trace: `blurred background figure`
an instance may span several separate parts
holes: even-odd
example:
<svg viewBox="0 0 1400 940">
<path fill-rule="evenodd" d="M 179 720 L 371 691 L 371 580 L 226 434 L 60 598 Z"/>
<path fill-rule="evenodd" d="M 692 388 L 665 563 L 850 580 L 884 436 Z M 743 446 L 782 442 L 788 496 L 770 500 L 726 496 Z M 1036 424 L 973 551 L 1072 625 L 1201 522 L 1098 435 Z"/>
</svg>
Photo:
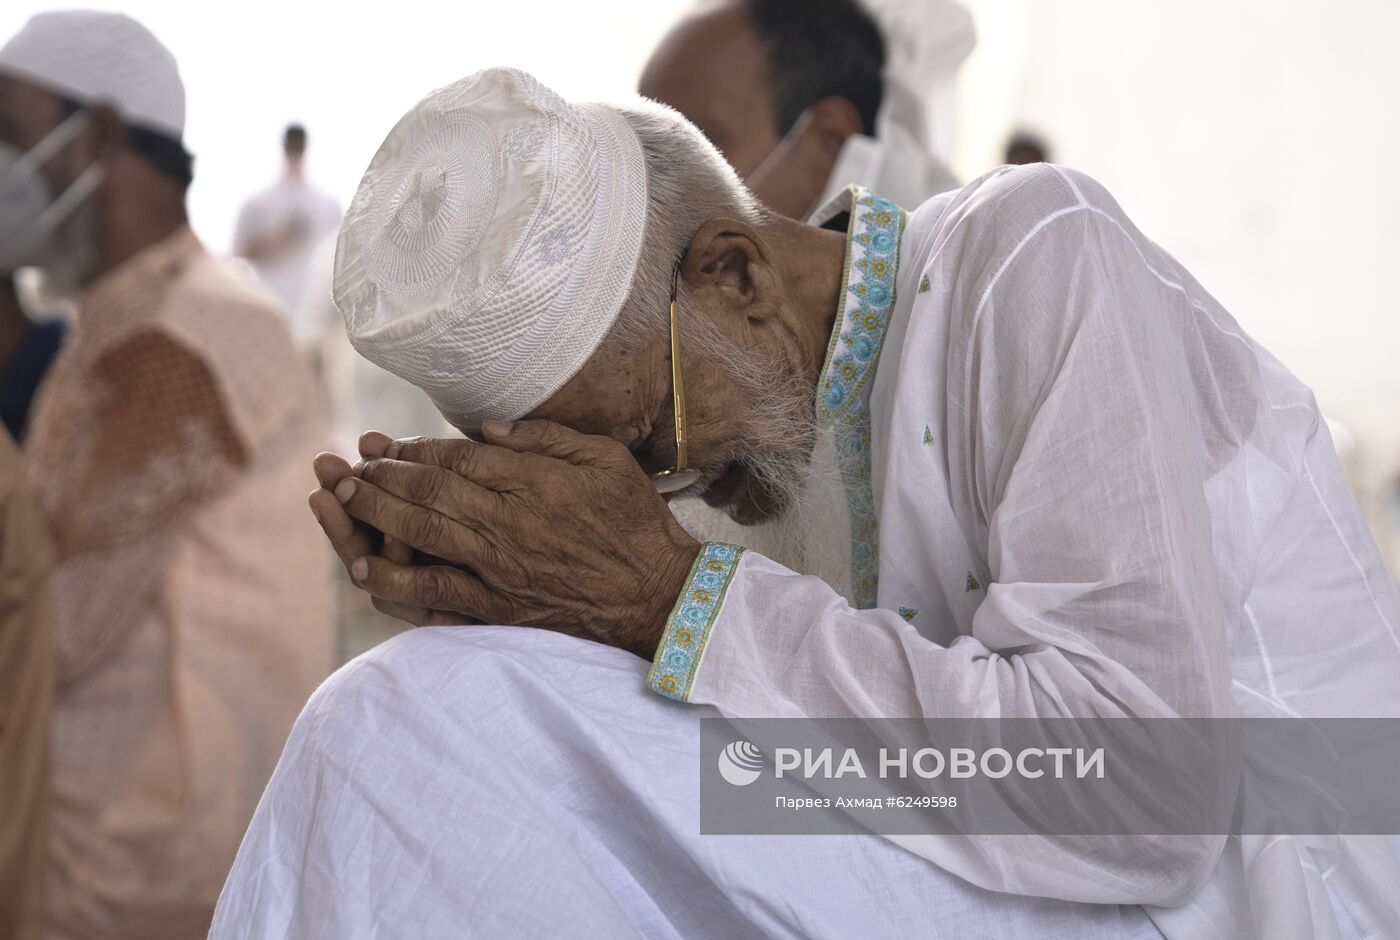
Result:
<svg viewBox="0 0 1400 940">
<path fill-rule="evenodd" d="M 638 91 L 681 111 L 707 135 L 765 204 L 786 215 L 803 219 L 847 184 L 859 183 L 903 205 L 915 208 L 930 195 L 958 186 L 945 161 L 952 144 L 954 81 L 957 67 L 973 48 L 975 37 L 968 12 L 950 0 L 885 0 L 864 5 L 853 0 L 721 0 L 701 4 L 661 41 L 643 71 Z M 935 151 L 935 139 L 943 141 L 943 156 Z"/>
<path fill-rule="evenodd" d="M 193 161 L 184 147 L 185 94 L 174 57 L 147 29 L 125 15 L 77 11 L 36 15 L 0 49 L 0 140 L 24 156 L 10 168 L 32 214 L 19 262 L 39 267 L 51 293 L 76 297 L 77 324 L 40 388 L 24 445 L 31 478 L 54 547 L 53 630 L 57 682 L 52 725 L 52 800 L 46 937 L 203 937 L 225 873 L 294 717 L 330 664 L 329 592 L 321 540 L 304 508 L 308 464 L 321 438 L 308 379 L 273 301 L 236 267 L 210 257 L 187 225 L 185 202 Z"/>
<path fill-rule="evenodd" d="M 25 477 L 21 454 L 8 433 L 0 429 L 0 805 L 5 809 L 0 815 L 0 940 L 36 940 L 43 929 L 48 827 L 49 724 L 54 688 L 49 586 L 51 552 L 44 522 Z"/>
<path fill-rule="evenodd" d="M 1047 162 L 1051 162 L 1048 148 L 1040 138 L 1027 132 L 1016 132 L 1007 142 L 1004 160 L 1005 164 L 1024 165 Z"/>
<path fill-rule="evenodd" d="M 46 188 L 32 158 L 7 139 L 0 139 L 0 421 L 14 442 L 21 440 L 27 427 L 29 415 L 38 387 L 59 349 L 66 329 L 62 318 L 39 322 L 31 318 L 22 301 L 17 280 L 23 267 L 42 253 L 50 236 L 39 232 L 34 222 L 48 209 Z"/>
<path fill-rule="evenodd" d="M 294 340 L 302 343 L 313 331 L 296 317 L 313 251 L 324 238 L 338 228 L 342 212 L 336 199 L 313 185 L 306 177 L 305 158 L 308 140 L 305 128 L 298 124 L 291 124 L 283 131 L 284 166 L 282 176 L 272 185 L 251 197 L 239 213 L 232 251 L 249 262 L 261 281 L 279 297 L 292 320 Z"/>
</svg>

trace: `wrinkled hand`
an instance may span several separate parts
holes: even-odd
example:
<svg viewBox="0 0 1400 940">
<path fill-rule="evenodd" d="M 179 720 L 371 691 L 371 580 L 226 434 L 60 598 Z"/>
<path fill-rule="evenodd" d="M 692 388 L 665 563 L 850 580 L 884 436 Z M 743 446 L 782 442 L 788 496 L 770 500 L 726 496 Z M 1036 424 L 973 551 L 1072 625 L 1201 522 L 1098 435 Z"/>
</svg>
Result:
<svg viewBox="0 0 1400 940">
<path fill-rule="evenodd" d="M 332 492 L 340 481 L 354 474 L 351 465 L 337 455 L 324 452 L 315 458 L 314 470 L 321 487 L 310 494 L 309 503 L 313 513 L 340 559 L 353 576 L 354 562 L 377 552 L 390 561 L 399 564 L 411 564 L 422 560 L 406 545 L 388 538 L 351 518 Z M 383 613 L 418 626 L 459 625 L 473 621 L 461 613 L 435 610 L 398 603 L 372 596 L 372 604 Z"/>
<path fill-rule="evenodd" d="M 683 531 L 625 446 L 611 439 L 580 434 L 548 421 L 525 421 L 482 429 L 487 441 L 419 439 L 393 443 L 378 435 L 366 435 L 358 475 L 334 483 L 334 497 L 349 515 L 401 547 L 393 557 L 368 551 L 349 561 L 352 578 L 379 601 L 415 612 L 453 612 L 478 621 L 543 627 L 590 636 L 650 659 L 700 546 Z M 419 551 L 438 563 L 408 565 L 403 546 Z M 371 540 L 354 547 L 372 548 Z"/>
</svg>

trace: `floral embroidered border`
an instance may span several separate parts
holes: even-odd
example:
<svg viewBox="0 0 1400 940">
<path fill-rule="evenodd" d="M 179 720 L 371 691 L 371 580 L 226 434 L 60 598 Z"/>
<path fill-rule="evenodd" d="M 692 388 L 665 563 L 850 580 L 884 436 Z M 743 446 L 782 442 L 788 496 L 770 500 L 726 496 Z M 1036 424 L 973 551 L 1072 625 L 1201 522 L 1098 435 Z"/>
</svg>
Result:
<svg viewBox="0 0 1400 940">
<path fill-rule="evenodd" d="M 833 431 L 850 513 L 852 587 L 857 608 L 875 607 L 878 582 L 878 526 L 873 503 L 870 450 L 870 417 L 867 385 L 876 368 L 895 304 L 895 283 L 906 213 L 896 203 L 854 186 L 841 303 L 818 390 L 817 413 L 819 423 Z"/>
<path fill-rule="evenodd" d="M 847 258 L 842 287 L 841 307 L 829 346 L 818 393 L 818 418 L 827 422 L 860 405 L 859 394 L 876 367 L 894 306 L 899 247 L 905 222 L 905 212 L 893 202 L 857 187 L 853 187 Z"/>
<path fill-rule="evenodd" d="M 678 701 L 688 701 L 705 645 L 744 550 L 741 546 L 707 541 L 698 554 L 666 625 L 646 681 L 649 690 Z"/>
</svg>

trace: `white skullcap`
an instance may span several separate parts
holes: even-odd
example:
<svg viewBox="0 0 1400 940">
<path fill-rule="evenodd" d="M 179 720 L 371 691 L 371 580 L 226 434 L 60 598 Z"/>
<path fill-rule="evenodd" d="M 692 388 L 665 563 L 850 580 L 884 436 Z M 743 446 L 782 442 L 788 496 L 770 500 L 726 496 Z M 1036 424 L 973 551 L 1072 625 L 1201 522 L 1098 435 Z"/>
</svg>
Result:
<svg viewBox="0 0 1400 940">
<path fill-rule="evenodd" d="M 611 327 L 630 290 L 646 222 L 646 173 L 640 142 L 622 114 L 604 105 L 570 105 L 523 71 L 488 69 L 427 95 L 398 122 L 374 156 L 349 207 L 338 239 L 333 294 L 353 345 L 367 359 L 422 388 L 454 425 L 474 430 L 485 419 L 515 420 L 546 401 L 584 365 Z"/>
<path fill-rule="evenodd" d="M 124 14 L 77 10 L 38 13 L 0 49 L 0 70 L 83 103 L 109 103 L 125 122 L 181 139 L 185 120 L 185 93 L 174 56 L 147 28 Z"/>
</svg>

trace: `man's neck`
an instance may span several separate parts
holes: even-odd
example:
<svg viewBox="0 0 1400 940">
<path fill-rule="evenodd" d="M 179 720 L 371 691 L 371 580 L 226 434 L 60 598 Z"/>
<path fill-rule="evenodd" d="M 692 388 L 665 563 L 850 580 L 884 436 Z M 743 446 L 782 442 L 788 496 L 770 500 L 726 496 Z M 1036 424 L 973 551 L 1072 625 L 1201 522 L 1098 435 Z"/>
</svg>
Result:
<svg viewBox="0 0 1400 940">
<path fill-rule="evenodd" d="M 788 304 L 796 315 L 807 375 L 814 385 L 819 380 L 830 336 L 835 324 L 844 272 L 847 245 L 846 234 L 782 218 L 775 222 L 777 237 L 783 242 L 782 253 L 792 260 L 784 269 L 784 281 Z"/>
<path fill-rule="evenodd" d="M 97 263 L 87 283 L 96 280 L 148 248 L 163 241 L 188 224 L 188 220 L 183 200 L 170 192 L 155 194 L 143 189 L 113 190 L 104 202 L 99 218 Z"/>
</svg>

